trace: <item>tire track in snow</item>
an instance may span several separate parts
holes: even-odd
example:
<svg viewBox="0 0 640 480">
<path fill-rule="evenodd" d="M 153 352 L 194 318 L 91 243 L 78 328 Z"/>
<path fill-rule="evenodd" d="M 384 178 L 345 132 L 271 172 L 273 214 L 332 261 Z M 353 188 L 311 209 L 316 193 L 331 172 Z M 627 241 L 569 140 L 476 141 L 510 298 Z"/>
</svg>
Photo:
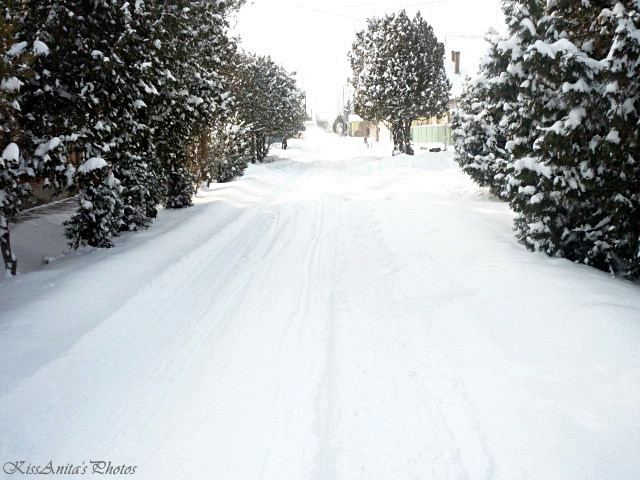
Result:
<svg viewBox="0 0 640 480">
<path fill-rule="evenodd" d="M 198 356 L 203 348 L 209 348 L 231 326 L 230 321 L 235 318 L 234 312 L 245 298 L 247 290 L 253 281 L 256 270 L 256 263 L 262 264 L 262 269 L 269 270 L 290 241 L 296 227 L 290 225 L 290 219 L 280 220 L 280 210 L 272 207 L 293 181 L 290 177 L 286 183 L 219 234 L 203 244 L 188 263 L 183 261 L 180 265 L 189 271 L 193 265 L 197 271 L 182 278 L 184 287 L 178 296 L 161 310 L 170 312 L 195 296 L 205 299 L 199 306 L 191 322 L 173 341 L 170 358 L 180 352 L 189 351 L 191 353 L 181 361 L 183 370 L 202 370 L 202 365 L 197 364 L 196 359 L 205 360 Z M 158 369 L 150 373 L 147 383 L 153 388 L 155 379 L 165 375 L 169 372 Z M 158 411 L 162 410 L 171 392 L 189 387 L 181 383 L 167 391 L 162 404 L 158 406 Z M 279 241 L 281 246 L 273 253 Z M 216 272 L 215 277 L 211 279 L 211 272 Z M 154 358 L 149 358 L 148 363 L 153 363 Z M 167 272 L 172 277 L 175 272 Z M 154 422 L 152 417 L 148 423 Z M 210 323 L 204 322 L 208 318 Z"/>
<path fill-rule="evenodd" d="M 277 224 L 277 215 L 268 213 L 268 205 L 276 199 L 294 178 L 290 177 L 261 202 L 236 219 L 221 232 L 205 242 L 195 251 L 188 253 L 141 289 L 107 318 L 77 340 L 64 356 L 49 363 L 13 388 L 13 392 L 24 392 L 24 396 L 37 385 L 48 385 L 47 373 L 56 370 L 64 371 L 80 385 L 84 385 L 85 403 L 78 405 L 77 399 L 69 398 L 64 402 L 69 410 L 68 431 L 77 433 L 68 437 L 60 436 L 56 442 L 61 450 L 68 443 L 78 444 L 78 437 L 91 437 L 82 424 L 89 420 L 102 435 L 102 447 L 109 451 L 122 443 L 123 437 L 141 427 L 153 423 L 171 395 L 182 384 L 170 385 L 190 364 L 205 339 L 213 333 L 222 334 L 227 325 L 222 321 L 227 311 L 242 299 L 242 292 L 251 279 L 237 274 L 249 254 L 254 253 L 265 236 L 276 239 L 279 233 L 273 226 Z M 106 340 L 106 332 L 114 329 L 128 333 L 113 351 L 109 362 L 104 362 L 92 353 L 97 344 Z M 45 405 L 31 401 L 20 408 L 34 425 L 50 416 Z M 4 436 L 14 441 L 2 446 L 2 451 L 12 451 L 12 445 L 20 444 L 23 451 L 36 453 L 41 447 L 14 442 L 20 434 Z M 108 419 L 99 417 L 99 404 L 108 404 L 111 397 L 117 413 Z M 226 288 L 234 292 L 220 305 L 216 294 Z M 216 301 L 218 309 L 212 323 L 204 322 Z M 127 364 L 130 350 L 138 350 L 137 364 Z M 159 402 L 149 405 L 145 399 L 153 396 L 159 398 Z M 71 358 L 85 367 L 80 369 L 70 363 Z M 142 402 L 139 408 L 132 408 L 131 400 Z M 162 332 L 155 328 L 155 322 L 163 322 Z M 126 402 L 122 402 L 125 384 L 128 390 Z M 50 385 L 51 392 L 57 396 L 55 385 Z M 164 395 L 151 395 L 163 388 Z M 52 444 L 41 437 L 40 444 Z M 200 299 L 194 306 L 193 297 Z M 94 376 L 86 378 L 89 370 Z M 266 247 L 272 248 L 273 242 Z"/>
<path fill-rule="evenodd" d="M 316 388 L 314 431 L 317 439 L 317 451 L 315 456 L 312 477 L 316 480 L 332 480 L 338 478 L 335 437 L 338 420 L 339 394 L 336 383 L 338 372 L 336 337 L 336 300 L 335 295 L 336 287 L 333 283 L 336 275 L 337 238 L 339 222 L 334 219 L 330 229 L 319 230 L 319 235 L 323 234 L 325 241 L 323 256 L 317 256 L 323 250 L 319 248 L 314 249 L 315 265 L 331 265 L 327 280 L 331 283 L 329 296 L 326 300 L 326 309 L 324 317 L 320 319 L 323 330 L 323 372 Z M 326 219 L 327 203 L 331 203 L 333 215 L 339 218 L 342 206 L 342 200 L 334 198 L 323 197 L 320 201 L 323 207 L 321 217 Z"/>
<path fill-rule="evenodd" d="M 317 462 L 323 468 L 318 468 L 316 478 L 324 479 L 343 478 L 406 478 L 410 471 L 419 476 L 431 471 L 434 478 L 468 478 L 467 473 L 451 429 L 434 405 L 436 394 L 419 389 L 416 379 L 408 375 L 420 359 L 423 363 L 429 352 L 424 351 L 418 358 L 406 354 L 409 350 L 413 352 L 425 341 L 426 332 L 419 326 L 420 319 L 404 308 L 402 291 L 396 287 L 407 281 L 402 263 L 383 235 L 385 228 L 368 202 L 361 202 L 349 208 L 349 216 L 341 219 L 337 229 L 342 233 L 337 278 L 341 280 L 335 288 L 337 292 L 348 291 L 350 295 L 338 297 L 327 359 L 323 390 L 330 392 L 323 397 L 324 406 L 319 416 L 325 416 L 324 441 Z M 381 458 L 369 463 L 378 448 Z M 425 443 L 422 447 L 414 442 L 421 437 Z M 362 450 L 362 445 L 368 445 L 371 451 Z"/>
</svg>

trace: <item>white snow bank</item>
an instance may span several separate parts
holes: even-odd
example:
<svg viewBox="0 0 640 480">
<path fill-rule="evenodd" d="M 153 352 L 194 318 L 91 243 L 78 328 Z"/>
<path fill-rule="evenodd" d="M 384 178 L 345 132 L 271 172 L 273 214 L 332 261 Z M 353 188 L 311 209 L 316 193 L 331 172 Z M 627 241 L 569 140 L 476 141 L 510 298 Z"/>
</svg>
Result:
<svg viewBox="0 0 640 480">
<path fill-rule="evenodd" d="M 391 157 L 389 147 L 366 148 L 359 139 L 343 139 L 308 129 L 303 140 L 292 140 L 288 150 L 274 150 L 274 163 L 251 165 L 243 179 L 201 191 L 194 208 L 162 212 L 149 231 L 123 235 L 108 252 L 86 248 L 57 257 L 39 270 L 0 283 L 0 458 L 80 463 L 97 457 L 137 467 L 135 478 L 159 480 L 181 478 L 280 479 L 545 478 L 638 478 L 640 474 L 640 321 L 640 287 L 583 265 L 528 252 L 513 239 L 511 211 L 475 185 L 450 162 L 451 152 Z M 19 244 L 45 217 L 17 225 L 15 241 Z"/>
</svg>

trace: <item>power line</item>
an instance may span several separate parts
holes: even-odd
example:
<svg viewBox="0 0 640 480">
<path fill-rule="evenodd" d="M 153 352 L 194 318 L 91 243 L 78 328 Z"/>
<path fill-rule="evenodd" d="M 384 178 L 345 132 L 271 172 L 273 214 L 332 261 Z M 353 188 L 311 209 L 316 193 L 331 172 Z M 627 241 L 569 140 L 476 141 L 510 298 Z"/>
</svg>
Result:
<svg viewBox="0 0 640 480">
<path fill-rule="evenodd" d="M 300 1 L 296 3 L 296 7 L 307 11 L 323 15 L 352 19 L 353 20 L 361 20 L 363 16 L 379 13 L 389 12 L 391 10 L 398 10 L 410 8 L 430 6 L 446 3 L 449 0 L 431 0 L 422 2 L 391 7 L 382 7 L 371 9 L 366 7 L 374 6 L 377 4 L 370 3 L 366 3 L 344 6 L 350 8 L 366 8 L 363 11 L 350 13 L 341 13 L 303 6 Z"/>
</svg>

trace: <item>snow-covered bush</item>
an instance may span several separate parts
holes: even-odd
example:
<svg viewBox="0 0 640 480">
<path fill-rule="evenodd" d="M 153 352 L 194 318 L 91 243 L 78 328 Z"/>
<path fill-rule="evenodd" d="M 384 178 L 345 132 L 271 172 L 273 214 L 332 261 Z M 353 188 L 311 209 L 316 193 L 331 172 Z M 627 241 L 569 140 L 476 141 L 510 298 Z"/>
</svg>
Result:
<svg viewBox="0 0 640 480">
<path fill-rule="evenodd" d="M 274 138 L 286 139 L 294 137 L 303 127 L 305 116 L 303 103 L 304 95 L 297 86 L 294 75 L 288 72 L 270 58 L 256 55 L 245 54 L 240 56 L 232 74 L 232 89 L 234 97 L 234 108 L 237 113 L 237 120 L 246 125 L 249 131 L 253 161 L 263 161 L 268 154 L 269 148 Z"/>
<path fill-rule="evenodd" d="M 165 206 L 172 209 L 189 207 L 193 205 L 193 196 L 196 190 L 195 185 L 195 179 L 193 175 L 187 167 L 180 167 L 172 169 L 168 174 L 168 189 L 165 201 Z"/>
<path fill-rule="evenodd" d="M 81 163 L 86 158 L 103 158 L 117 182 L 119 199 L 113 206 L 123 210 L 113 216 L 122 218 L 121 230 L 134 230 L 147 227 L 157 213 L 156 206 L 163 202 L 175 207 L 189 204 L 193 188 L 186 185 L 181 175 L 192 139 L 228 110 L 230 97 L 223 73 L 232 60 L 235 49 L 227 34 L 229 12 L 242 4 L 239 0 L 212 2 L 204 0 L 181 0 L 177 2 L 128 2 L 124 0 L 84 2 L 72 0 L 44 0 L 23 4 L 16 35 L 22 49 L 33 46 L 33 71 L 22 87 L 20 99 L 23 114 L 20 125 L 25 138 L 21 147 L 25 158 L 33 159 L 33 172 L 55 188 L 62 186 L 72 172 L 69 155 Z M 80 174 L 75 180 L 85 196 L 105 195 L 104 204 L 112 202 L 114 192 L 97 184 L 89 186 Z M 102 229 L 95 235 L 102 236 L 113 229 L 100 227 L 81 207 L 74 222 L 89 221 L 88 226 L 75 228 L 85 238 L 90 225 Z M 58 139 L 57 149 L 51 148 L 51 138 Z M 100 240 L 91 244 L 107 245 L 111 242 Z M 92 204 L 103 203 L 93 198 Z"/>
<path fill-rule="evenodd" d="M 106 161 L 98 157 L 92 157 L 85 162 L 77 169 L 76 176 L 77 182 L 80 189 L 78 197 L 79 208 L 72 218 L 65 223 L 66 235 L 69 239 L 70 246 L 74 248 L 84 245 L 102 248 L 109 248 L 113 246 L 112 238 L 119 235 L 123 212 L 123 205 L 121 199 L 121 188 L 120 183 L 114 176 Z"/>
<path fill-rule="evenodd" d="M 452 117 L 453 137 L 456 159 L 462 170 L 481 186 L 488 187 L 494 195 L 507 198 L 509 191 L 506 181 L 510 155 L 506 148 L 507 128 L 511 111 L 517 104 L 515 78 L 507 72 L 508 58 L 500 48 L 501 37 L 494 32 L 490 32 L 486 37 L 490 47 L 488 54 L 481 62 L 478 77 L 466 80 L 458 106 Z"/>
<path fill-rule="evenodd" d="M 604 112 L 607 120 L 597 151 L 598 162 L 590 166 L 593 177 L 590 182 L 597 193 L 594 203 L 597 207 L 593 230 L 597 236 L 589 256 L 591 264 L 597 262 L 599 267 L 623 271 L 629 278 L 640 279 L 640 140 L 637 133 L 640 123 L 640 14 L 638 2 L 617 2 L 612 9 L 601 11 L 599 24 L 604 30 L 614 33 L 609 46 L 599 80 L 601 94 L 598 111 Z"/>
<path fill-rule="evenodd" d="M 224 125 L 213 134 L 212 145 L 212 162 L 215 173 L 215 180 L 218 182 L 227 182 L 239 177 L 243 174 L 252 158 L 249 137 L 249 129 L 243 125 L 233 122 L 229 122 Z"/>
<path fill-rule="evenodd" d="M 504 178 L 505 193 L 517 215 L 515 225 L 517 238 L 530 249 L 588 264 L 633 278 L 639 278 L 640 212 L 640 171 L 638 167 L 639 150 L 637 131 L 640 118 L 637 111 L 640 45 L 638 4 L 633 1 L 590 2 L 526 0 L 509 0 L 504 5 L 510 37 L 497 43 L 488 58 L 496 64 L 506 61 L 501 73 L 483 68 L 479 78 L 468 85 L 457 117 L 456 146 L 461 166 L 478 181 L 493 188 L 491 180 Z M 506 77 L 516 95 L 510 95 L 508 89 L 496 96 L 489 86 Z M 503 138 L 506 162 L 492 152 L 495 146 L 502 145 Z M 502 109 L 503 117 L 490 115 Z M 505 178 L 501 170 L 506 165 Z"/>
</svg>

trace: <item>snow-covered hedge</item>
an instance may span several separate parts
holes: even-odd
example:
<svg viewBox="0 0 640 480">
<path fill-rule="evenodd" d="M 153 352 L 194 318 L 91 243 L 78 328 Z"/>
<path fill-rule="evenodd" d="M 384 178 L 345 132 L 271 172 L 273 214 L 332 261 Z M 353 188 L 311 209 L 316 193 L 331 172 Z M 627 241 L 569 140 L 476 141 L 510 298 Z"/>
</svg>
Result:
<svg viewBox="0 0 640 480">
<path fill-rule="evenodd" d="M 517 213 L 515 224 L 517 238 L 530 249 L 588 264 L 635 279 L 640 278 L 640 148 L 637 130 L 640 123 L 640 12 L 636 2 L 590 2 L 523 0 L 510 0 L 503 3 L 509 31 L 505 38 L 490 37 L 490 49 L 477 78 L 468 82 L 456 116 L 455 143 L 458 163 L 476 181 L 506 199 Z"/>
</svg>

